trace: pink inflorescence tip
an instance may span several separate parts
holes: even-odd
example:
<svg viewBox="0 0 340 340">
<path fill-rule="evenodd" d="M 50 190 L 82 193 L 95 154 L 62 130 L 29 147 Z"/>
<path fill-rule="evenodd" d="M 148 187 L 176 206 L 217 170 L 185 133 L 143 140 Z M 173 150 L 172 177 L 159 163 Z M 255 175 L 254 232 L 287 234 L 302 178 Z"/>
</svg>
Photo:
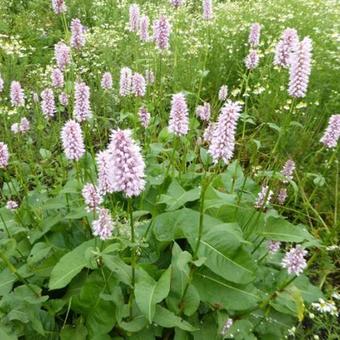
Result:
<svg viewBox="0 0 340 340">
<path fill-rule="evenodd" d="M 140 108 L 138 112 L 139 119 L 141 123 L 141 124 L 145 129 L 149 125 L 150 119 L 150 114 L 144 106 Z"/>
<path fill-rule="evenodd" d="M 248 41 L 251 47 L 254 48 L 258 46 L 260 42 L 261 25 L 258 23 L 253 23 L 251 26 Z"/>
<path fill-rule="evenodd" d="M 288 28 L 287 27 L 282 34 L 281 38 L 277 44 L 276 46 L 274 60 L 274 65 L 280 66 L 286 68 L 290 67 L 289 66 L 290 59 L 292 52 L 296 50 L 298 46 L 299 42 L 299 40 L 297 32 L 295 29 Z"/>
<path fill-rule="evenodd" d="M 57 14 L 61 14 L 66 12 L 67 10 L 67 8 L 64 0 L 52 0 L 52 5 L 53 11 Z"/>
<path fill-rule="evenodd" d="M 0 169 L 6 168 L 8 165 L 9 156 L 8 147 L 5 143 L 1 142 L 0 143 Z"/>
<path fill-rule="evenodd" d="M 116 190 L 114 190 L 113 177 L 113 162 L 112 157 L 109 151 L 108 150 L 104 150 L 99 152 L 96 157 L 97 166 L 98 170 L 98 190 L 101 195 L 104 195 L 108 193 L 112 193 Z"/>
<path fill-rule="evenodd" d="M 156 19 L 153 25 L 153 33 L 154 39 L 158 48 L 162 50 L 168 49 L 169 47 L 169 40 L 170 36 L 171 28 L 169 21 L 164 15 L 161 15 L 157 21 Z"/>
<path fill-rule="evenodd" d="M 145 164 L 141 152 L 140 147 L 135 143 L 131 137 L 131 130 L 112 130 L 111 139 L 108 149 L 112 156 L 113 166 L 113 182 L 115 191 L 121 191 L 128 197 L 137 196 L 144 190 L 145 184 L 144 175 Z"/>
<path fill-rule="evenodd" d="M 91 183 L 86 183 L 88 184 L 85 184 L 82 190 L 82 195 L 87 206 L 87 210 L 89 211 L 93 211 L 97 209 L 103 201 L 103 199 L 98 190 L 96 186 Z"/>
<path fill-rule="evenodd" d="M 138 73 L 134 73 L 132 77 L 132 93 L 137 97 L 141 97 L 145 96 L 146 92 L 146 82 L 143 76 L 144 75 L 142 75 Z"/>
<path fill-rule="evenodd" d="M 269 240 L 267 243 L 267 249 L 269 253 L 273 254 L 279 251 L 281 244 L 281 243 L 282 242 L 278 241 Z"/>
<path fill-rule="evenodd" d="M 113 227 L 114 227 L 112 219 L 112 217 L 109 210 L 105 208 L 99 208 L 98 211 L 98 219 L 93 221 L 92 224 L 92 229 L 93 235 L 98 237 L 102 240 L 106 240 L 110 238 L 112 235 Z"/>
<path fill-rule="evenodd" d="M 258 54 L 256 50 L 252 50 L 247 56 L 245 59 L 245 63 L 246 67 L 248 70 L 252 70 L 256 68 L 258 66 L 259 62 L 260 59 Z"/>
<path fill-rule="evenodd" d="M 183 5 L 184 4 L 184 0 L 169 0 L 170 4 L 176 8 L 177 8 Z"/>
<path fill-rule="evenodd" d="M 59 96 L 59 98 L 58 98 L 61 105 L 65 107 L 68 105 L 69 99 L 68 95 L 64 92 L 62 92 Z"/>
<path fill-rule="evenodd" d="M 305 97 L 307 91 L 311 69 L 312 47 L 312 42 L 310 38 L 306 37 L 298 44 L 296 51 L 293 52 L 290 58 L 289 79 L 289 86 L 288 91 L 291 96 L 298 98 Z"/>
<path fill-rule="evenodd" d="M 305 258 L 303 257 L 307 255 L 307 251 L 303 249 L 299 244 L 295 248 L 291 248 L 289 252 L 287 252 L 282 260 L 281 264 L 283 268 L 286 268 L 289 274 L 293 274 L 299 276 L 304 270 L 307 266 L 307 265 Z"/>
<path fill-rule="evenodd" d="M 293 179 L 293 175 L 295 168 L 295 163 L 293 160 L 289 159 L 290 160 L 287 160 L 283 167 L 281 171 L 281 173 L 284 178 L 282 181 L 284 183 L 288 183 L 290 179 L 291 180 Z"/>
<path fill-rule="evenodd" d="M 188 109 L 185 97 L 183 93 L 179 93 L 174 95 L 173 94 L 169 123 L 169 131 L 179 136 L 188 134 L 189 126 Z"/>
<path fill-rule="evenodd" d="M 71 58 L 70 48 L 64 43 L 62 42 L 60 42 L 55 45 L 55 56 L 56 62 L 59 68 L 63 71 L 64 71 L 66 67 L 70 64 Z"/>
<path fill-rule="evenodd" d="M 75 85 L 75 102 L 73 114 L 75 119 L 79 122 L 82 122 L 91 118 L 92 114 L 90 106 L 90 88 L 83 82 L 77 82 Z"/>
<path fill-rule="evenodd" d="M 120 72 L 120 87 L 119 92 L 120 96 L 124 97 L 130 95 L 132 90 L 132 73 L 131 69 L 127 67 L 123 67 Z"/>
<path fill-rule="evenodd" d="M 12 106 L 17 107 L 21 107 L 25 105 L 25 97 L 24 92 L 22 88 L 20 83 L 17 81 L 12 81 L 10 88 L 10 94 L 11 102 Z"/>
<path fill-rule="evenodd" d="M 52 71 L 51 76 L 52 86 L 58 88 L 60 88 L 64 86 L 64 76 L 62 72 L 59 68 L 54 68 Z"/>
<path fill-rule="evenodd" d="M 139 26 L 139 36 L 141 40 L 142 41 L 146 42 L 149 41 L 149 20 L 148 16 L 144 15 L 142 17 L 141 15 Z"/>
<path fill-rule="evenodd" d="M 112 88 L 113 84 L 112 77 L 111 73 L 109 72 L 105 72 L 102 77 L 101 82 L 101 87 L 105 90 L 113 89 Z"/>
<path fill-rule="evenodd" d="M 225 101 L 227 99 L 228 93 L 228 86 L 226 85 L 222 85 L 219 90 L 218 97 L 220 101 Z"/>
<path fill-rule="evenodd" d="M 196 111 L 196 113 L 197 117 L 203 121 L 209 121 L 211 113 L 211 108 L 209 103 L 206 102 L 202 105 L 197 106 Z"/>
<path fill-rule="evenodd" d="M 287 189 L 286 188 L 282 188 L 279 191 L 278 195 L 277 193 L 277 200 L 280 205 L 283 205 L 285 202 L 288 196 L 287 191 Z"/>
<path fill-rule="evenodd" d="M 53 91 L 51 89 L 47 88 L 48 89 L 43 90 L 41 94 L 42 101 L 41 102 L 41 108 L 45 118 L 50 118 L 54 117 L 56 111 L 54 95 Z"/>
<path fill-rule="evenodd" d="M 140 9 L 138 4 L 131 4 L 129 8 L 129 31 L 132 32 L 138 32 L 139 27 L 140 15 Z"/>
<path fill-rule="evenodd" d="M 273 193 L 273 191 L 268 189 L 270 188 L 269 187 L 265 185 L 261 187 L 261 191 L 259 192 L 255 202 L 255 207 L 258 208 L 264 208 L 268 206 L 271 200 Z"/>
<path fill-rule="evenodd" d="M 18 208 L 18 204 L 17 202 L 13 200 L 9 200 L 8 202 L 7 200 L 6 207 L 9 210 L 16 210 Z"/>
<path fill-rule="evenodd" d="M 72 160 L 79 160 L 83 156 L 85 152 L 85 148 L 81 129 L 80 124 L 73 120 L 69 120 L 69 121 L 65 123 L 64 127 L 62 128 L 61 135 L 62 142 L 65 154 L 67 159 Z"/>
<path fill-rule="evenodd" d="M 340 135 L 340 114 L 335 114 L 330 117 L 329 121 L 328 126 L 325 131 L 323 136 L 320 141 L 327 148 L 335 148 L 339 139 Z"/>
<path fill-rule="evenodd" d="M 213 4 L 212 0 L 202 0 L 203 18 L 205 20 L 209 20 L 213 19 Z"/>
<path fill-rule="evenodd" d="M 221 158 L 227 165 L 233 156 L 235 147 L 235 136 L 237 124 L 242 106 L 239 103 L 228 101 L 221 110 L 218 120 L 215 126 L 208 151 L 216 164 Z"/>
<path fill-rule="evenodd" d="M 79 49 L 84 46 L 86 42 L 85 29 L 83 25 L 81 23 L 79 19 L 75 18 L 76 19 L 72 19 L 71 24 L 71 39 L 70 43 L 73 48 L 78 49 Z"/>
</svg>

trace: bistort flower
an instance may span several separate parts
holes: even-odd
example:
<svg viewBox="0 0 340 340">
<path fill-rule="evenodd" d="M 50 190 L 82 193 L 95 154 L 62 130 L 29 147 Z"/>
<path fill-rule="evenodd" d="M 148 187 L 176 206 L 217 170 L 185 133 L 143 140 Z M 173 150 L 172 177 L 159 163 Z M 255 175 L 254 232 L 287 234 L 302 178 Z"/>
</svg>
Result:
<svg viewBox="0 0 340 340">
<path fill-rule="evenodd" d="M 82 122 L 91 118 L 92 114 L 90 106 L 90 88 L 83 82 L 76 82 L 75 87 L 75 103 L 73 113 L 74 118 L 79 122 Z"/>
<path fill-rule="evenodd" d="M 169 40 L 170 36 L 171 28 L 170 24 L 167 18 L 163 15 L 161 15 L 158 20 L 155 20 L 153 26 L 153 35 L 157 46 L 160 50 L 164 50 L 169 48 Z"/>
<path fill-rule="evenodd" d="M 178 136 L 185 135 L 188 133 L 189 127 L 188 109 L 185 97 L 183 93 L 180 93 L 173 95 L 172 99 L 170 117 L 168 130 Z"/>
<path fill-rule="evenodd" d="M 212 157 L 215 164 L 221 159 L 227 164 L 229 163 L 233 156 L 235 147 L 235 136 L 237 124 L 240 114 L 241 109 L 241 105 L 238 103 L 230 101 L 227 101 L 225 105 L 222 108 L 215 127 L 213 131 L 213 135 L 211 141 L 208 152 Z"/>
<path fill-rule="evenodd" d="M 41 102 L 41 108 L 45 118 L 50 118 L 54 117 L 56 111 L 54 95 L 52 90 L 48 88 L 44 90 L 43 90 L 41 94 L 42 101 Z"/>
<path fill-rule="evenodd" d="M 145 164 L 139 146 L 135 143 L 131 137 L 131 130 L 112 130 L 111 139 L 108 149 L 112 156 L 113 166 L 113 182 L 115 191 L 121 191 L 128 197 L 137 196 L 144 190 L 145 184 L 144 175 Z"/>
<path fill-rule="evenodd" d="M 11 102 L 12 106 L 17 107 L 23 107 L 25 104 L 25 97 L 24 92 L 22 88 L 20 83 L 17 81 L 12 81 L 11 83 L 10 90 L 10 94 Z"/>
<path fill-rule="evenodd" d="M 323 136 L 320 141 L 327 148 L 335 148 L 339 139 L 340 135 L 340 114 L 335 114 L 330 117 L 329 121 L 328 126 L 325 131 Z"/>
<path fill-rule="evenodd" d="M 95 211 L 100 205 L 103 201 L 103 199 L 96 187 L 96 186 L 91 183 L 86 183 L 88 184 L 85 184 L 82 190 L 82 195 L 87 206 L 87 210 L 90 211 Z"/>
<path fill-rule="evenodd" d="M 102 240 L 106 240 L 110 238 L 112 236 L 112 232 L 114 227 L 112 219 L 112 217 L 109 210 L 105 208 L 99 208 L 98 211 L 98 219 L 93 221 L 92 224 L 92 229 L 93 235 L 98 237 Z"/>
<path fill-rule="evenodd" d="M 72 19 L 71 24 L 71 39 L 70 43 L 73 48 L 78 49 L 79 49 L 84 46 L 86 42 L 85 29 L 83 25 L 81 23 L 79 19 L 75 18 L 76 19 Z"/>
<path fill-rule="evenodd" d="M 81 129 L 80 124 L 73 120 L 69 120 L 69 121 L 65 123 L 64 127 L 62 128 L 61 135 L 62 142 L 66 158 L 70 160 L 79 160 L 83 156 L 85 152 L 85 148 Z"/>
<path fill-rule="evenodd" d="M 305 256 L 307 255 L 307 251 L 303 249 L 299 244 L 295 248 L 291 248 L 289 252 L 287 252 L 282 260 L 281 264 L 283 268 L 286 268 L 289 274 L 300 275 L 304 270 L 307 266 L 307 263 L 304 257 Z"/>
<path fill-rule="evenodd" d="M 0 143 L 0 169 L 6 168 L 8 165 L 9 156 L 8 147 L 5 143 L 1 142 Z"/>
</svg>

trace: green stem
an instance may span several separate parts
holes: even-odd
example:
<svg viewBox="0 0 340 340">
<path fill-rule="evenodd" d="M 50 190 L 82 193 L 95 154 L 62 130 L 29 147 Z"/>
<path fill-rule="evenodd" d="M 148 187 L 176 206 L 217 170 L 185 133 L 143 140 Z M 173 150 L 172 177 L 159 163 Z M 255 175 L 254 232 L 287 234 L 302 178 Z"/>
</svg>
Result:
<svg viewBox="0 0 340 340">
<path fill-rule="evenodd" d="M 136 258 L 135 237 L 135 232 L 133 218 L 132 200 L 130 198 L 128 201 L 128 211 L 130 223 L 131 233 L 131 240 L 132 246 L 131 244 L 132 249 L 131 250 L 132 252 L 131 257 L 132 277 L 132 283 L 131 281 L 132 289 L 129 304 L 129 310 L 130 318 L 132 318 L 132 297 L 134 293 L 135 287 L 135 276 Z"/>
</svg>

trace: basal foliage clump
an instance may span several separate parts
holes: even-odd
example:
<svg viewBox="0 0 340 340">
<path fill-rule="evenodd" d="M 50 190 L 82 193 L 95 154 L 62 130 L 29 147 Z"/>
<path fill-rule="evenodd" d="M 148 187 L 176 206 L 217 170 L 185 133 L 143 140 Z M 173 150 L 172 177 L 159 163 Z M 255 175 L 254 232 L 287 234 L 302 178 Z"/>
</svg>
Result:
<svg viewBox="0 0 340 340">
<path fill-rule="evenodd" d="M 295 28 L 283 14 L 277 26 L 264 16 L 255 21 L 248 5 L 242 2 L 190 1 L 165 1 L 141 5 L 124 1 L 76 1 L 52 0 L 49 8 L 38 0 L 15 3 L 4 11 L 4 28 L 14 13 L 28 22 L 44 8 L 46 19 L 39 18 L 42 40 L 30 41 L 37 49 L 23 56 L 12 37 L 1 36 L 7 43 L 0 51 L 0 107 L 0 239 L 0 339 L 212 339 L 280 339 L 311 331 L 308 322 L 314 322 L 316 337 L 336 333 L 337 302 L 340 298 L 332 281 L 336 258 L 326 252 L 337 250 L 338 168 L 337 152 L 340 133 L 339 117 L 328 94 L 321 94 L 313 76 L 313 67 L 320 68 L 322 43 L 299 26 Z M 294 136 L 299 132 L 313 150 L 316 160 L 310 163 L 317 173 L 305 171 L 303 163 L 307 156 L 297 148 L 302 143 Z M 328 196 L 326 214 L 315 201 L 315 193 L 326 186 L 324 169 L 337 173 L 322 193 Z M 254 10 L 273 11 L 283 7 L 293 13 L 294 1 L 263 4 L 254 2 Z M 305 107 L 312 113 L 321 101 L 326 117 L 320 124 L 305 122 Z M 326 65 L 320 74 L 332 76 Z M 316 9 L 312 0 L 309 11 Z"/>
</svg>

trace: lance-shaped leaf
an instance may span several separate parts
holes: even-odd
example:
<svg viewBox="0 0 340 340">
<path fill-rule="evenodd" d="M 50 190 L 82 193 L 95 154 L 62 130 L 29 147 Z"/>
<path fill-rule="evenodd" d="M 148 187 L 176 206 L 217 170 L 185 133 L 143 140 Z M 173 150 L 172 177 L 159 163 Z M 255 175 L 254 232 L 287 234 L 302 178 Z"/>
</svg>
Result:
<svg viewBox="0 0 340 340">
<path fill-rule="evenodd" d="M 137 282 L 135 288 L 135 292 L 136 302 L 140 310 L 150 323 L 152 322 L 154 317 L 156 308 L 156 304 L 160 302 L 168 296 L 170 288 L 171 272 L 171 267 L 169 267 L 162 275 L 158 281 L 156 281 L 143 270 L 141 269 L 138 270 L 137 278 Z"/>
</svg>

